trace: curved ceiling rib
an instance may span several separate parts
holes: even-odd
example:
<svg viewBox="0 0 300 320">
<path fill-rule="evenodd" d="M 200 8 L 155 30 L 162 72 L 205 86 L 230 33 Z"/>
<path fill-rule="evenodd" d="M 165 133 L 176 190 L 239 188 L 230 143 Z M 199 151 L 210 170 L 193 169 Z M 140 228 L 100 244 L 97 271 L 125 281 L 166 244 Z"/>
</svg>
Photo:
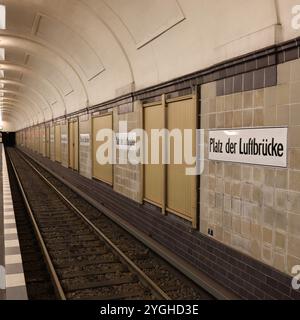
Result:
<svg viewBox="0 0 300 320">
<path fill-rule="evenodd" d="M 87 101 L 89 100 L 89 97 L 86 84 L 87 80 L 84 82 L 85 76 L 81 71 L 81 68 L 77 64 L 68 54 L 51 46 L 46 42 L 41 39 L 32 36 L 16 34 L 0 31 L 1 47 L 6 48 L 15 48 L 15 47 L 24 49 L 25 52 L 32 50 L 40 55 L 44 57 L 51 56 L 55 59 L 54 60 L 58 58 L 61 62 L 67 65 L 73 72 L 80 83 L 84 93 Z"/>
<path fill-rule="evenodd" d="M 31 113 L 30 114 L 30 109 L 31 111 L 33 110 L 31 106 L 26 103 L 21 99 L 14 98 L 8 97 L 3 97 L 3 99 L 1 101 L 4 103 L 11 103 L 9 104 L 14 105 L 19 109 L 26 110 L 27 115 L 30 117 Z"/>
<path fill-rule="evenodd" d="M 39 79 L 41 81 L 48 86 L 52 87 L 57 94 L 58 94 L 60 102 L 61 102 L 64 108 L 64 112 L 66 109 L 65 101 L 61 93 L 58 88 L 47 79 L 40 75 L 35 72 L 30 68 L 28 66 L 15 64 L 10 62 L 4 61 L 3 60 L 0 64 L 0 69 L 5 71 L 8 70 L 16 71 L 31 75 L 32 76 Z M 51 104 L 44 98 L 51 111 L 53 117 L 53 110 Z"/>
<path fill-rule="evenodd" d="M 34 114 L 36 113 L 43 113 L 42 114 L 44 117 L 44 113 L 42 109 L 42 112 L 41 111 L 39 107 L 35 102 L 31 100 L 32 99 L 28 97 L 28 95 L 21 93 L 17 91 L 4 89 L 0 88 L 0 94 L 1 92 L 5 94 L 6 93 L 14 95 L 20 96 L 24 98 L 28 101 L 30 105 L 34 105 L 38 107 L 37 108 L 34 112 Z"/>
<path fill-rule="evenodd" d="M 36 95 L 42 100 L 44 101 L 47 106 L 48 104 L 50 108 L 52 108 L 50 104 L 46 99 L 39 91 L 34 89 L 26 84 L 23 83 L 23 82 L 15 80 L 12 80 L 4 78 L 5 79 L 0 79 L 0 83 L 16 86 L 25 88 L 30 91 L 34 93 Z"/>
<path fill-rule="evenodd" d="M 27 111 L 26 110 L 25 112 L 26 108 L 22 108 L 21 106 L 16 104 L 16 103 L 9 101 L 6 100 L 1 103 L 1 106 L 6 106 L 10 108 L 11 111 L 12 109 L 13 108 L 17 108 L 18 112 L 20 112 L 24 114 L 25 115 L 26 115 L 27 120 L 30 120 L 30 113 L 29 115 Z"/>
<path fill-rule="evenodd" d="M 18 122 L 22 120 L 22 117 L 14 112 L 10 111 L 3 111 L 3 115 L 2 117 L 4 121 L 8 116 L 14 118 Z"/>
<path fill-rule="evenodd" d="M 78 2 L 87 8 L 91 14 L 105 26 L 114 39 L 124 55 L 125 58 L 128 64 L 129 70 L 130 70 L 131 80 L 133 82 L 135 81 L 133 69 L 131 62 L 127 53 L 122 43 L 117 35 L 104 19 L 88 4 L 86 2 L 81 0 L 77 0 L 77 2 Z M 101 1 L 106 7 L 107 5 L 106 3 Z"/>
<path fill-rule="evenodd" d="M 0 108 L 3 112 L 3 113 L 8 111 L 11 112 L 15 113 L 16 115 L 20 115 L 21 112 L 22 115 L 21 118 L 24 118 L 24 115 L 26 120 L 30 121 L 30 119 L 26 113 L 25 114 L 24 110 L 20 110 L 20 112 L 16 113 L 15 111 L 10 108 L 15 106 L 10 104 L 4 103 Z"/>
</svg>

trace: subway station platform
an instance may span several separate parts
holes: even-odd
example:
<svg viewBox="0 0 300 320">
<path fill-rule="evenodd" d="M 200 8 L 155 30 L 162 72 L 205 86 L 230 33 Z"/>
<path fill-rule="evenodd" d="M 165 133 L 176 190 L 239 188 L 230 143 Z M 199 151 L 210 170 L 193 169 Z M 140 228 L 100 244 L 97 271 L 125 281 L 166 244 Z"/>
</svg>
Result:
<svg viewBox="0 0 300 320">
<path fill-rule="evenodd" d="M 95 180 L 86 178 L 78 173 L 25 148 L 19 148 L 24 152 L 46 168 L 59 179 L 97 208 L 109 216 L 123 227 L 129 229 L 137 238 L 148 239 L 147 246 L 154 248 L 159 253 L 168 253 L 167 261 L 177 264 L 180 260 L 180 270 L 185 272 L 198 274 L 203 280 L 202 287 L 221 299 L 300 299 L 299 292 L 291 289 L 291 277 L 252 258 L 224 245 L 212 238 L 203 235 L 192 227 L 189 223 L 173 215 L 163 215 L 160 210 L 150 205 L 137 203 L 114 191 L 110 186 Z M 242 286 L 231 280 L 235 278 L 237 274 L 243 279 Z"/>
<path fill-rule="evenodd" d="M 27 293 L 20 249 L 16 224 L 8 174 L 4 148 L 1 142 L 0 144 L 0 223 L 0 300 L 27 300 Z"/>
</svg>

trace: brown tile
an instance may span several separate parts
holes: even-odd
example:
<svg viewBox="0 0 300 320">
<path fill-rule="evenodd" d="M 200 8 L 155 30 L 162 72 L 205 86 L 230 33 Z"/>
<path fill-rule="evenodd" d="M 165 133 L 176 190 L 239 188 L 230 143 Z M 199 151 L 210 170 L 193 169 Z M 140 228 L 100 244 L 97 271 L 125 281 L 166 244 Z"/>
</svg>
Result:
<svg viewBox="0 0 300 320">
<path fill-rule="evenodd" d="M 233 77 L 229 77 L 231 78 L 226 78 L 225 81 L 225 95 L 228 95 L 233 93 Z"/>
<path fill-rule="evenodd" d="M 225 95 L 225 80 L 223 79 L 218 81 L 217 82 L 217 96 L 220 96 Z"/>
<path fill-rule="evenodd" d="M 277 82 L 277 66 L 272 66 L 265 69 L 265 86 L 268 87 L 272 86 L 276 86 Z"/>
<path fill-rule="evenodd" d="M 244 89 L 245 91 L 249 91 L 254 89 L 254 74 L 253 72 L 249 72 L 244 74 Z"/>
<path fill-rule="evenodd" d="M 257 89 L 264 88 L 265 80 L 265 73 L 264 69 L 262 69 L 254 71 L 254 89 Z"/>
</svg>

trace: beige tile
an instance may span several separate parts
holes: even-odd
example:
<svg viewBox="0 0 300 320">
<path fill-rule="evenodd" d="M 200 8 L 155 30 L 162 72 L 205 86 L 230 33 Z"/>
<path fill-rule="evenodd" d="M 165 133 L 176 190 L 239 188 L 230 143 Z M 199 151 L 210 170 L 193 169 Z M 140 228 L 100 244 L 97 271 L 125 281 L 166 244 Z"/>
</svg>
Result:
<svg viewBox="0 0 300 320">
<path fill-rule="evenodd" d="M 291 88 L 290 101 L 292 103 L 300 103 L 300 82 L 295 82 L 290 84 Z"/>
<path fill-rule="evenodd" d="M 225 108 L 225 97 L 223 96 L 220 96 L 216 97 L 216 111 L 219 112 L 223 112 Z"/>
<path fill-rule="evenodd" d="M 277 209 L 282 209 L 286 210 L 287 209 L 288 193 L 288 192 L 281 190 L 276 190 L 275 201 L 275 202 Z"/>
<path fill-rule="evenodd" d="M 274 87 L 265 88 L 264 103 L 264 105 L 266 108 L 276 106 L 277 103 L 276 98 L 276 93 L 277 89 L 274 85 Z"/>
<path fill-rule="evenodd" d="M 253 168 L 250 166 L 243 166 L 242 169 L 242 178 L 244 182 L 251 182 L 253 177 Z"/>
<path fill-rule="evenodd" d="M 297 59 L 284 64 L 287 64 L 287 68 L 289 64 L 290 66 L 290 71 L 291 69 L 290 75 L 290 79 L 292 82 L 299 81 L 300 79 L 300 59 Z"/>
<path fill-rule="evenodd" d="M 244 200 L 248 200 L 250 201 L 252 197 L 252 191 L 253 187 L 252 184 L 248 183 L 243 183 L 242 188 L 242 197 Z"/>
<path fill-rule="evenodd" d="M 300 245 L 300 238 L 290 235 L 288 237 L 288 254 L 291 255 L 296 256 L 294 257 L 300 258 L 300 249 L 299 251 Z"/>
<path fill-rule="evenodd" d="M 284 169 L 278 169 L 280 170 L 276 170 L 275 187 L 282 189 L 287 189 L 288 185 L 288 170 Z M 299 158 L 300 156 L 300 151 L 299 153 Z"/>
<path fill-rule="evenodd" d="M 280 64 L 277 66 L 278 70 L 278 78 L 277 80 L 278 84 L 285 84 L 289 82 L 290 82 L 291 74 L 291 64 L 289 63 L 282 63 L 284 64 Z"/>
<path fill-rule="evenodd" d="M 290 274 L 292 274 L 292 270 L 294 266 L 300 265 L 300 258 L 298 257 L 296 257 L 292 255 L 287 255 L 287 272 Z M 295 276 L 295 274 L 292 275 Z"/>
<path fill-rule="evenodd" d="M 241 224 L 241 234 L 245 237 L 250 238 L 251 236 L 251 225 L 250 221 L 242 219 Z"/>
<path fill-rule="evenodd" d="M 272 126 L 276 125 L 276 106 L 270 106 L 272 107 L 268 107 L 264 108 L 263 113 L 264 111 L 264 125 L 267 126 Z"/>
<path fill-rule="evenodd" d="M 249 92 L 244 92 L 243 95 L 243 104 L 244 108 L 253 108 L 254 102 L 253 91 L 247 91 Z"/>
<path fill-rule="evenodd" d="M 267 186 L 274 187 L 275 183 L 275 171 L 274 169 L 266 168 L 264 169 L 265 177 L 265 185 Z"/>
<path fill-rule="evenodd" d="M 274 267 L 282 272 L 286 272 L 286 260 L 285 255 L 281 254 L 275 252 L 274 255 L 273 260 L 274 258 L 274 264 L 273 262 Z"/>
<path fill-rule="evenodd" d="M 233 118 L 233 112 L 231 111 L 227 112 L 225 112 L 225 128 L 232 128 Z"/>
<path fill-rule="evenodd" d="M 300 104 L 294 104 L 296 105 L 291 105 L 290 110 L 290 123 L 292 126 L 296 125 L 300 125 Z"/>
<path fill-rule="evenodd" d="M 217 113 L 216 118 L 216 127 L 219 128 L 224 128 L 225 126 L 225 115 L 222 111 L 221 113 Z"/>
<path fill-rule="evenodd" d="M 288 223 L 287 214 L 285 212 L 281 211 L 274 211 L 275 213 L 275 227 L 279 230 L 286 232 L 287 231 Z"/>
<path fill-rule="evenodd" d="M 275 232 L 275 247 L 281 250 L 285 250 L 286 246 L 286 237 L 285 233 L 279 232 Z"/>
<path fill-rule="evenodd" d="M 290 113 L 290 109 L 289 105 L 286 105 L 282 106 L 277 106 L 277 117 L 276 124 L 280 126 L 287 125 L 289 125 Z"/>
<path fill-rule="evenodd" d="M 219 177 L 223 177 L 224 175 L 224 163 L 222 162 L 217 162 L 216 165 L 216 176 Z"/>
<path fill-rule="evenodd" d="M 243 115 L 242 111 L 236 111 L 234 112 L 233 113 L 233 122 L 232 126 L 235 127 L 242 127 L 243 125 Z"/>
<path fill-rule="evenodd" d="M 290 235 L 293 235 L 297 237 L 300 237 L 300 214 L 289 214 L 288 217 L 288 231 Z M 300 252 L 300 247 L 299 250 Z"/>
<path fill-rule="evenodd" d="M 233 105 L 235 110 L 239 110 L 243 108 L 243 93 L 236 93 L 235 95 L 234 93 L 233 101 Z"/>
<path fill-rule="evenodd" d="M 272 244 L 273 242 L 273 230 L 269 228 L 265 228 L 264 226 L 263 231 L 263 242 L 268 244 Z"/>
<path fill-rule="evenodd" d="M 226 95 L 225 98 L 225 108 L 224 106 L 225 111 L 229 111 L 233 110 L 233 106 L 234 100 L 233 101 L 233 96 L 232 94 L 230 95 Z"/>
<path fill-rule="evenodd" d="M 250 251 L 252 256 L 255 258 L 260 260 L 261 258 L 261 245 L 260 241 L 258 241 L 254 239 L 252 239 L 251 242 L 251 247 Z"/>
<path fill-rule="evenodd" d="M 253 110 L 250 109 L 248 110 L 243 111 L 243 127 L 252 127 L 253 125 L 253 120 L 254 116 L 253 114 Z"/>
<path fill-rule="evenodd" d="M 261 187 L 253 186 L 252 199 L 252 200 L 260 205 L 264 204 L 263 203 L 263 192 Z"/>
<path fill-rule="evenodd" d="M 251 224 L 251 235 L 253 239 L 258 241 L 261 242 L 262 240 L 262 228 L 260 224 Z"/>
<path fill-rule="evenodd" d="M 288 194 L 288 210 L 291 212 L 300 214 L 300 193 L 290 191 Z"/>
<path fill-rule="evenodd" d="M 234 216 L 233 218 L 232 216 L 232 229 L 234 233 L 236 233 L 240 234 L 241 232 L 241 218 L 239 217 Z"/>
<path fill-rule="evenodd" d="M 289 104 L 290 101 L 289 96 L 289 92 L 290 88 L 289 84 L 284 84 L 282 85 L 278 85 L 277 88 L 276 95 L 276 99 L 277 105 L 284 105 Z"/>
<path fill-rule="evenodd" d="M 210 98 L 209 101 L 209 112 L 211 113 L 215 113 L 216 111 L 216 98 Z"/>
<path fill-rule="evenodd" d="M 264 183 L 264 169 L 260 167 L 256 166 L 253 169 L 253 178 L 254 182 L 261 184 Z"/>
<path fill-rule="evenodd" d="M 231 194 L 233 197 L 237 197 L 240 198 L 241 196 L 241 183 L 239 182 L 232 182 L 231 187 Z"/>
<path fill-rule="evenodd" d="M 289 188 L 290 190 L 300 192 L 300 171 L 292 170 L 290 170 L 289 173 Z"/>
<path fill-rule="evenodd" d="M 263 109 L 255 109 L 254 112 L 253 126 L 263 126 L 264 124 L 264 114 Z"/>
<path fill-rule="evenodd" d="M 270 207 L 264 207 L 264 211 L 263 216 L 264 225 L 270 227 L 272 229 L 276 221 L 276 211 L 274 211 L 274 209 Z"/>
<path fill-rule="evenodd" d="M 209 114 L 209 128 L 216 128 L 216 114 Z"/>
<path fill-rule="evenodd" d="M 253 94 L 254 98 L 254 107 L 263 107 L 264 105 L 264 89 L 258 89 L 260 90 L 255 90 Z"/>
<path fill-rule="evenodd" d="M 272 252 L 270 248 L 265 246 L 264 246 L 262 250 L 263 251 L 262 253 L 263 261 L 268 262 L 266 263 L 270 264 L 272 260 Z"/>
<path fill-rule="evenodd" d="M 291 127 L 290 126 L 288 135 L 289 141 L 289 148 L 300 148 L 300 138 L 299 140 L 300 134 L 300 126 L 295 126 L 297 127 Z"/>
<path fill-rule="evenodd" d="M 235 165 L 232 165 L 232 179 L 235 180 L 241 180 L 241 165 L 237 164 L 233 164 Z"/>
</svg>

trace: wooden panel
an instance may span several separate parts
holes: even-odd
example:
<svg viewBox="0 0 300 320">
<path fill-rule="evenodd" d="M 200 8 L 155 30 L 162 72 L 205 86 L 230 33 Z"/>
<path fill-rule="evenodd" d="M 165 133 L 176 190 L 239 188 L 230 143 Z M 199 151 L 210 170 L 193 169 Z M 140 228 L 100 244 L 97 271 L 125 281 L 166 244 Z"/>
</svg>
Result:
<svg viewBox="0 0 300 320">
<path fill-rule="evenodd" d="M 74 122 L 73 133 L 74 131 L 74 167 L 73 169 L 77 171 L 79 171 L 79 125 L 78 120 Z"/>
<path fill-rule="evenodd" d="M 170 164 L 167 169 L 167 206 L 169 210 L 191 220 L 194 219 L 196 207 L 196 195 L 195 191 L 196 187 L 196 177 L 186 175 L 186 170 L 187 166 L 184 164 L 174 164 L 174 138 L 170 145 Z M 193 99 L 184 100 L 168 103 L 168 130 L 180 129 L 183 134 L 183 129 L 193 129 L 193 145 L 194 157 L 195 155 L 196 117 L 196 107 Z M 184 160 L 184 144 L 182 150 L 182 157 Z"/>
<path fill-rule="evenodd" d="M 154 106 L 144 108 L 144 129 L 148 136 L 148 164 L 144 165 L 144 196 L 145 200 L 153 203 L 159 206 L 163 205 L 162 204 L 163 188 L 163 176 L 162 153 L 162 139 L 160 139 L 159 149 L 160 157 L 160 164 L 151 164 L 151 129 L 164 129 L 164 109 L 162 105 Z"/>
<path fill-rule="evenodd" d="M 96 117 L 98 118 L 93 118 L 93 177 L 107 183 L 111 185 L 113 184 L 113 166 L 110 164 L 100 165 L 97 160 L 96 157 L 97 151 L 100 146 L 107 141 L 96 141 L 96 136 L 99 130 L 104 129 L 112 129 L 112 115 L 106 115 L 108 116 Z"/>
<path fill-rule="evenodd" d="M 61 127 L 60 125 L 56 125 L 55 128 L 55 161 L 60 162 L 61 162 Z"/>
<path fill-rule="evenodd" d="M 69 123 L 69 167 L 73 169 L 74 170 L 78 171 L 78 153 L 79 151 L 78 146 L 79 140 L 78 142 L 79 137 L 78 130 L 78 121 L 73 121 Z"/>
<path fill-rule="evenodd" d="M 70 122 L 69 125 L 68 129 L 69 131 L 69 162 L 68 164 L 70 168 L 74 169 L 74 122 Z"/>
</svg>

